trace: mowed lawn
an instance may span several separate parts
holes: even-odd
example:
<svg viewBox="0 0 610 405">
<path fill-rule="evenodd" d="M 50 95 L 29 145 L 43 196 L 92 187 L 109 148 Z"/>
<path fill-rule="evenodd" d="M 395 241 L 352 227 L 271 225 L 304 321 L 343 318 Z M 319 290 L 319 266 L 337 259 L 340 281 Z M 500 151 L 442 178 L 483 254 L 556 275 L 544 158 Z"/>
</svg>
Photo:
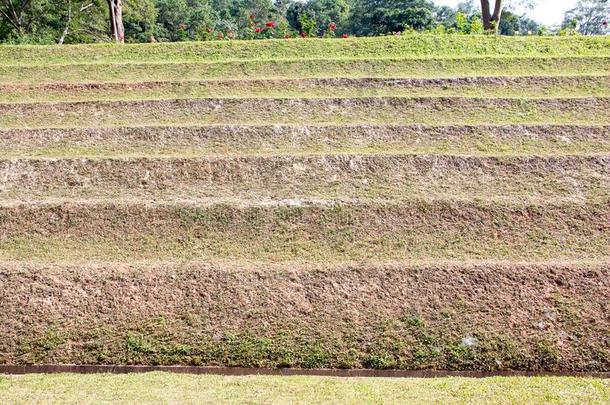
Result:
<svg viewBox="0 0 610 405">
<path fill-rule="evenodd" d="M 259 376 L 232 377 L 204 375 L 185 375 L 154 372 L 156 373 L 119 375 L 103 374 L 88 375 L 68 374 L 12 376 L 0 376 L 0 397 L 5 404 L 63 403 L 86 404 L 111 403 L 115 404 L 142 403 L 330 403 L 334 404 L 381 403 L 426 403 L 526 404 L 581 404 L 610 404 L 610 379 L 563 377 L 496 377 L 483 379 L 450 377 L 430 379 L 358 378 L 306 377 L 301 376 L 283 377 Z"/>
</svg>

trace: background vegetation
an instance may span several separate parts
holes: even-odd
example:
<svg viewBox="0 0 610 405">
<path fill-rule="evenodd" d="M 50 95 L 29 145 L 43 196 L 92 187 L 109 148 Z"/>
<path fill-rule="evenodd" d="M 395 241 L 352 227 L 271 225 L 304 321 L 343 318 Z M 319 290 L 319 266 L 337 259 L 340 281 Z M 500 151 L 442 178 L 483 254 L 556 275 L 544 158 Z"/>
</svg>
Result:
<svg viewBox="0 0 610 405">
<path fill-rule="evenodd" d="M 439 6 L 428 0 L 106 0 L 0 0 L 0 43 L 20 44 L 85 43 L 110 41 L 113 34 L 109 21 L 109 8 L 121 3 L 124 32 L 117 33 L 115 39 L 120 42 L 148 42 L 185 41 L 311 37 L 329 37 L 395 35 L 411 31 L 426 31 L 438 33 L 483 34 L 480 5 L 473 0 L 464 1 L 455 8 Z M 502 35 L 583 34 L 602 34 L 607 32 L 610 3 L 606 0 L 581 0 L 574 9 L 568 11 L 561 29 L 550 29 L 513 10 L 510 2 L 501 3 L 504 8 L 500 22 L 493 27 Z"/>
</svg>

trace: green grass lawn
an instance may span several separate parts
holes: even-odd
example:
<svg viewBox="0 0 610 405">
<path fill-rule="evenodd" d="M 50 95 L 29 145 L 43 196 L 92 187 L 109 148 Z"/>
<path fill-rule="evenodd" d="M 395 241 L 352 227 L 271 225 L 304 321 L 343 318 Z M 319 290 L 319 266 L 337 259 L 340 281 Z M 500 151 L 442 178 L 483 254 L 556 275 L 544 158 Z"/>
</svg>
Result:
<svg viewBox="0 0 610 405">
<path fill-rule="evenodd" d="M 447 58 L 438 57 L 414 58 L 382 58 L 366 59 L 360 58 L 338 59 L 294 59 L 200 62 L 125 62 L 109 63 L 31 66 L 27 65 L 0 65 L 0 83 L 101 82 L 131 82 L 224 79 L 267 78 L 319 78 L 406 77 L 429 78 L 477 76 L 521 76 L 606 75 L 610 73 L 610 57 L 600 56 L 578 56 L 574 57 L 542 56 L 529 57 L 493 56 L 485 57 L 476 56 Z"/>
<path fill-rule="evenodd" d="M 456 378 L 417 379 L 301 377 L 283 377 L 255 376 L 237 377 L 182 375 L 161 373 L 148 374 L 112 375 L 105 374 L 91 375 L 64 374 L 60 375 L 32 375 L 9 377 L 0 377 L 0 395 L 5 403 L 15 404 L 62 403 L 94 404 L 107 403 L 119 404 L 150 403 L 313 403 L 352 404 L 361 403 L 394 404 L 398 403 L 421 404 L 437 403 L 450 404 L 482 403 L 489 404 L 527 403 L 532 404 L 607 404 L 610 400 L 610 379 L 559 377 L 510 378 L 498 377 L 483 379 Z"/>
<path fill-rule="evenodd" d="M 146 62 L 245 60 L 254 59 L 261 60 L 297 58 L 336 59 L 340 58 L 417 57 L 494 56 L 500 55 L 521 56 L 552 56 L 556 55 L 587 56 L 591 55 L 610 56 L 610 39 L 602 36 L 592 37 L 539 37 L 471 36 L 414 35 L 400 37 L 353 38 L 345 40 L 310 39 L 306 40 L 220 41 L 179 43 L 135 44 L 120 46 L 106 44 L 63 46 L 0 46 L 0 60 L 2 65 L 39 65 L 81 63 Z"/>
</svg>

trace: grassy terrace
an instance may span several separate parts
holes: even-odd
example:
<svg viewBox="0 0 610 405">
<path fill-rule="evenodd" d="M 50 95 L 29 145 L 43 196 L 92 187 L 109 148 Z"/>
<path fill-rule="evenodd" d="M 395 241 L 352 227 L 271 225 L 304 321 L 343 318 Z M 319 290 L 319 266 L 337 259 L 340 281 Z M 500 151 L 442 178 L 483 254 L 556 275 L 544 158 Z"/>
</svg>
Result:
<svg viewBox="0 0 610 405">
<path fill-rule="evenodd" d="M 610 126 L 567 125 L 563 126 L 549 125 L 478 125 L 474 126 L 364 125 L 319 126 L 311 125 L 282 126 L 278 125 L 246 126 L 219 126 L 140 127 L 55 129 L 51 128 L 0 130 L 0 159 L 57 158 L 83 157 L 102 158 L 172 157 L 176 158 L 256 156 L 343 154 L 361 155 L 372 154 L 429 154 L 487 156 L 541 156 L 602 155 L 610 153 Z"/>
<path fill-rule="evenodd" d="M 371 98 L 261 99 L 211 99 L 108 102 L 0 104 L 0 128 L 88 127 L 127 126 L 137 123 L 144 126 L 234 124 L 250 125 L 273 124 L 415 124 L 446 125 L 507 124 L 554 124 L 607 125 L 610 108 L 610 98 L 497 99 L 453 97 L 444 98 L 428 97 L 422 98 L 375 97 Z"/>
<path fill-rule="evenodd" d="M 0 359 L 3 363 L 138 364 L 169 364 L 271 367 L 478 370 L 608 370 L 610 359 L 604 355 L 607 326 L 604 308 L 610 268 L 607 262 L 473 262 L 436 260 L 426 263 L 368 261 L 337 264 L 327 260 L 281 263 L 231 260 L 195 262 L 110 262 L 101 263 L 72 261 L 66 264 L 0 263 L 0 273 L 6 290 L 0 321 L 7 327 L 0 330 Z M 22 304 L 45 302 L 44 317 L 39 316 L 40 304 Z"/>
<path fill-rule="evenodd" d="M 610 254 L 610 37 L 519 37 L 414 35 L 398 37 L 333 40 L 243 41 L 113 46 L 109 45 L 0 47 L 0 284 L 0 363 L 153 364 L 479 370 L 610 370 L 607 306 Z M 535 380 L 512 380 L 525 383 L 528 400 L 561 401 L 577 389 L 580 400 L 605 400 L 606 381 L 572 380 L 563 392 L 549 379 L 546 392 Z M 444 396 L 486 395 L 469 380 L 443 380 Z M 50 377 L 0 380 L 0 387 L 15 393 L 29 384 L 43 388 Z M 418 381 L 388 382 L 401 387 L 395 403 L 410 396 L 405 387 Z M 376 394 L 366 381 L 354 380 L 373 400 Z M 297 379 L 277 382 L 282 390 Z M 194 377 L 193 384 L 208 384 L 205 378 Z M 258 385 L 277 380 L 253 379 Z M 238 388 L 251 387 L 244 378 Z"/>
<path fill-rule="evenodd" d="M 578 77 L 489 78 L 439 80 L 370 79 L 350 80 L 345 79 L 259 80 L 201 81 L 116 83 L 100 84 L 74 84 L 62 85 L 54 84 L 38 86 L 5 86 L 0 94 L 0 102 L 82 101 L 93 100 L 144 100 L 167 99 L 220 98 L 256 98 L 260 99 L 285 97 L 289 98 L 358 97 L 426 97 L 432 96 L 522 98 L 610 96 L 610 76 L 582 76 Z"/>
<path fill-rule="evenodd" d="M 25 259 L 123 260 L 222 259 L 278 261 L 310 260 L 316 262 L 360 260 L 391 260 L 422 261 L 446 258 L 468 260 L 585 260 L 589 258 L 607 260 L 610 229 L 606 219 L 610 213 L 609 204 L 518 205 L 495 203 L 406 202 L 394 205 L 385 204 L 318 206 L 256 206 L 244 208 L 223 204 L 208 207 L 183 205 L 160 205 L 104 203 L 75 203 L 9 207 L 1 208 L 0 260 Z"/>
<path fill-rule="evenodd" d="M 368 59 L 396 57 L 404 58 L 478 56 L 610 56 L 610 41 L 603 37 L 586 38 L 546 37 L 516 37 L 415 35 L 406 37 L 364 38 L 341 40 L 314 40 L 204 42 L 126 45 L 122 47 L 104 44 L 68 46 L 0 46 L 0 59 L 3 65 L 42 65 L 57 64 L 147 62 L 178 62 L 244 60 L 323 59 L 364 58 Z"/>
<path fill-rule="evenodd" d="M 99 200 L 188 202 L 193 200 L 205 205 L 224 203 L 241 206 L 314 204 L 331 205 L 335 202 L 397 203 L 432 199 L 467 202 L 472 200 L 514 203 L 607 202 L 610 198 L 608 158 L 598 156 L 532 157 L 476 157 L 429 155 L 377 155 L 332 155 L 223 158 L 164 158 L 25 160 L 0 160 L 0 175 L 5 178 L 1 202 L 38 201 Z"/>
<path fill-rule="evenodd" d="M 580 378 L 494 378 L 482 380 L 477 379 L 447 378 L 434 380 L 416 379 L 401 380 L 389 379 L 346 379 L 315 377 L 294 377 L 286 378 L 255 376 L 249 377 L 185 376 L 156 373 L 141 375 L 72 375 L 30 376 L 13 378 L 0 376 L 0 395 L 13 404 L 50 403 L 77 403 L 84 404 L 106 402 L 118 404 L 172 402 L 248 402 L 267 403 L 272 402 L 354 404 L 364 402 L 386 404 L 402 402 L 422 404 L 438 401 L 449 404 L 462 404 L 482 401 L 488 404 L 520 403 L 543 404 L 587 403 L 600 404 L 610 401 L 608 381 Z"/>
<path fill-rule="evenodd" d="M 31 66 L 25 64 L 10 66 L 0 64 L 0 83 L 18 83 L 22 84 L 41 83 L 117 82 L 166 81 L 257 78 L 261 79 L 322 78 L 365 78 L 369 77 L 388 78 L 404 77 L 427 78 L 443 78 L 477 76 L 555 76 L 568 75 L 579 76 L 584 74 L 595 75 L 610 75 L 610 56 L 561 57 L 557 56 L 542 56 L 528 57 L 512 56 L 500 57 L 483 57 L 408 58 L 350 59 L 320 60 L 316 59 L 227 61 L 215 62 L 201 62 L 109 63 Z"/>
</svg>

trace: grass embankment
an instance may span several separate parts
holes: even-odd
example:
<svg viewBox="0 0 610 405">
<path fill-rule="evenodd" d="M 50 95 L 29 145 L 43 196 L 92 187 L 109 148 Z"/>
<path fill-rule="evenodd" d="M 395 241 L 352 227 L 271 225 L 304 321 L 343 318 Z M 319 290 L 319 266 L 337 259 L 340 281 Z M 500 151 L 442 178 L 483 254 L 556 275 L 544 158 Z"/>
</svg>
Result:
<svg viewBox="0 0 610 405">
<path fill-rule="evenodd" d="M 418 57 L 495 56 L 610 56 L 610 40 L 604 37 L 522 37 L 413 35 L 400 37 L 357 38 L 345 40 L 326 40 L 314 39 L 306 40 L 228 41 L 150 44 L 133 44 L 120 47 L 107 44 L 64 46 L 0 46 L 0 59 L 4 65 L 44 65 L 55 64 L 149 62 L 172 62 L 240 60 L 323 59 L 360 58 Z"/>
<path fill-rule="evenodd" d="M 609 200 L 610 178 L 608 158 L 603 156 L 527 157 L 480 157 L 433 155 L 379 155 L 343 155 L 195 158 L 64 159 L 0 160 L 0 175 L 5 179 L 0 201 L 6 204 L 34 201 L 100 200 L 188 202 L 208 205 L 219 202 L 239 206 L 265 206 L 311 204 L 331 205 L 335 202 L 388 203 L 399 204 L 416 200 L 479 201 L 504 202 L 510 204 L 580 202 L 604 203 Z"/>
<path fill-rule="evenodd" d="M 610 208 L 609 204 L 518 205 L 495 203 L 463 203 L 411 201 L 395 205 L 372 204 L 240 207 L 229 205 L 200 206 L 149 204 L 82 203 L 42 205 L 24 205 L 0 208 L 0 259 L 85 260 L 125 260 L 220 259 L 281 261 L 302 260 L 339 262 L 349 260 L 436 260 L 441 259 L 484 260 L 564 260 L 607 259 L 610 240 L 610 226 L 607 220 Z"/>
<path fill-rule="evenodd" d="M 256 124 L 413 124 L 450 125 L 503 124 L 558 124 L 607 125 L 610 108 L 610 98 L 509 99 L 463 98 L 442 98 L 428 97 L 422 98 L 367 98 L 283 99 L 210 99 L 109 102 L 51 103 L 0 104 L 0 128 L 23 128 L 25 122 L 29 128 L 64 127 L 70 128 L 86 126 L 90 127 L 129 126 L 135 123 L 147 126 L 167 125 Z"/>
<path fill-rule="evenodd" d="M 88 101 L 95 100 L 154 100 L 212 98 L 310 98 L 337 97 L 344 98 L 367 97 L 435 97 L 451 96 L 457 97 L 524 98 L 577 97 L 610 96 L 610 76 L 589 76 L 567 77 L 538 77 L 512 78 L 508 77 L 422 80 L 410 79 L 330 79 L 272 80 L 187 81 L 169 82 L 102 83 L 27 85 L 0 85 L 0 102 Z"/>
<path fill-rule="evenodd" d="M 94 82 L 124 82 L 163 81 L 249 79 L 256 78 L 260 79 L 329 78 L 398 78 L 402 77 L 421 78 L 433 78 L 509 76 L 557 76 L 606 75 L 610 74 L 610 56 L 587 56 L 585 57 L 483 57 L 404 59 L 361 59 L 309 60 L 305 59 L 285 60 L 215 62 L 127 63 L 53 65 L 36 66 L 18 65 L 12 66 L 0 65 L 0 83 L 9 84 L 71 83 Z"/>
<path fill-rule="evenodd" d="M 258 156 L 293 156 L 345 154 L 359 155 L 374 154 L 430 154 L 483 156 L 535 156 L 602 155 L 610 153 L 610 126 L 550 125 L 479 125 L 475 126 L 361 125 L 320 126 L 310 125 L 283 126 L 279 125 L 247 126 L 220 126 L 132 127 L 56 129 L 50 128 L 0 130 L 0 159 L 57 158 L 111 158 L 166 157 L 180 158 Z"/>
<path fill-rule="evenodd" d="M 389 404 L 397 403 L 426 404 L 433 402 L 440 402 L 448 404 L 465 404 L 482 401 L 487 404 L 522 403 L 539 404 L 574 404 L 578 403 L 603 404 L 610 401 L 608 380 L 600 380 L 584 378 L 504 378 L 474 379 L 461 378 L 423 379 L 347 379 L 320 377 L 268 377 L 262 376 L 240 377 L 198 376 L 152 373 L 139 375 L 33 375 L 22 377 L 0 377 L 0 395 L 10 403 L 19 404 L 48 403 L 67 403 L 94 404 L 105 402 L 117 404 L 148 403 L 233 403 L 317 403 L 350 404 L 368 403 Z"/>
<path fill-rule="evenodd" d="M 234 366 L 346 367 L 499 370 L 609 370 L 607 299 L 610 236 L 608 138 L 610 38 L 521 38 L 424 35 L 420 36 L 340 40 L 229 42 L 113 46 L 37 47 L 0 47 L 0 80 L 3 88 L 0 118 L 0 276 L 3 294 L 0 298 L 0 363 L 219 364 Z M 234 81 L 247 78 L 285 77 L 293 81 Z"/>
<path fill-rule="evenodd" d="M 174 364 L 266 367 L 485 370 L 610 370 L 610 361 L 604 344 L 609 322 L 606 312 L 610 276 L 608 264 L 546 264 L 500 263 L 411 265 L 406 263 L 329 265 L 323 259 L 314 264 L 276 264 L 227 262 L 223 264 L 136 264 L 74 265 L 0 264 L 0 275 L 5 293 L 0 320 L 5 327 L 0 330 L 0 363 L 125 364 Z"/>
</svg>

